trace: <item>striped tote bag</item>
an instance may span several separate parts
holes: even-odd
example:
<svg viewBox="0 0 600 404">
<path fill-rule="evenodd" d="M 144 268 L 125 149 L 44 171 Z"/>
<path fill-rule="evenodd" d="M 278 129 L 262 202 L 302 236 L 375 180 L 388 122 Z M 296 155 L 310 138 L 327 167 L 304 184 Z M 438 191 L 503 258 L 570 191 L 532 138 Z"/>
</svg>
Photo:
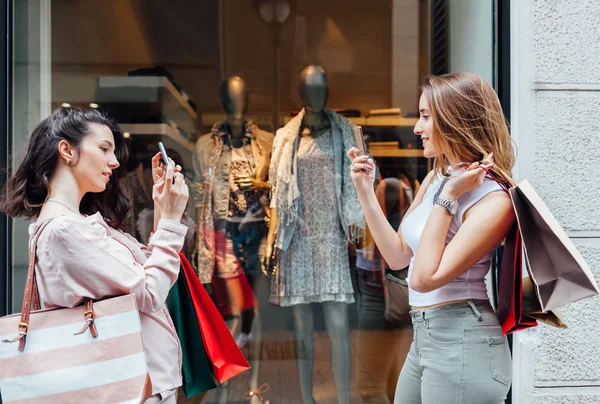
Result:
<svg viewBox="0 0 600 404">
<path fill-rule="evenodd" d="M 48 222 L 44 222 L 31 242 L 28 274 L 21 313 L 0 318 L 0 393 L 4 404 L 53 403 L 143 403 L 151 394 L 152 389 L 148 371 L 142 336 L 140 320 L 134 294 L 126 295 L 95 302 L 88 299 L 83 306 L 61 309 L 40 310 L 35 274 L 36 247 L 39 236 Z M 34 311 L 30 311 L 32 303 Z"/>
</svg>

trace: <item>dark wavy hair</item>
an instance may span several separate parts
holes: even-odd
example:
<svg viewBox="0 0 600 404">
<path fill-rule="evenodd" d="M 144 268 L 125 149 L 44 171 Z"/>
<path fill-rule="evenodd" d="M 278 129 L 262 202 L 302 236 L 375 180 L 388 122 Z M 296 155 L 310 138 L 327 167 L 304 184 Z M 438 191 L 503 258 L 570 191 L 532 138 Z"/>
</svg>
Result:
<svg viewBox="0 0 600 404">
<path fill-rule="evenodd" d="M 58 145 L 63 139 L 78 150 L 83 138 L 91 133 L 90 124 L 106 125 L 113 134 L 115 142 L 115 154 L 120 165 L 112 174 L 105 190 L 100 193 L 88 193 L 83 197 L 79 209 L 84 214 L 90 215 L 100 212 L 112 228 L 119 228 L 129 211 L 130 201 L 120 184 L 120 179 L 124 176 L 129 152 L 121 132 L 115 122 L 100 111 L 94 109 L 60 108 L 39 123 L 30 136 L 22 161 L 15 173 L 8 180 L 2 194 L 0 209 L 11 217 L 23 217 L 34 220 L 39 216 L 42 206 L 48 198 L 51 179 L 57 167 L 59 159 Z"/>
</svg>

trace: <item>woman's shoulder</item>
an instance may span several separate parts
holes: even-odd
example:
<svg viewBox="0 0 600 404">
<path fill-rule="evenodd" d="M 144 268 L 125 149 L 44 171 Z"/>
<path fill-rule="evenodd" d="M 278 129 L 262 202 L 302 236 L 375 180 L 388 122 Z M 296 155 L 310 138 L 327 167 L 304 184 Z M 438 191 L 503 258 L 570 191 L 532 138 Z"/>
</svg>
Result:
<svg viewBox="0 0 600 404">
<path fill-rule="evenodd" d="M 506 211 L 508 215 L 512 210 L 512 202 L 510 197 L 503 187 L 493 180 L 486 177 L 481 185 L 477 188 L 469 192 L 459 199 L 461 206 L 458 211 L 463 215 L 465 220 L 473 206 L 479 206 L 484 214 L 491 215 L 496 215 L 501 211 Z"/>
<path fill-rule="evenodd" d="M 109 227 L 99 212 L 92 215 L 86 216 L 64 215 L 39 219 L 29 227 L 29 233 L 32 238 L 40 229 L 43 225 L 42 233 L 39 236 L 40 240 L 53 241 L 59 241 L 62 239 L 80 236 L 88 238 L 93 238 L 104 235 L 107 233 Z"/>
<path fill-rule="evenodd" d="M 505 191 L 505 189 L 494 180 L 486 176 L 483 181 L 481 185 L 478 189 L 479 193 L 481 193 L 482 197 L 492 192 L 501 191 Z"/>
</svg>

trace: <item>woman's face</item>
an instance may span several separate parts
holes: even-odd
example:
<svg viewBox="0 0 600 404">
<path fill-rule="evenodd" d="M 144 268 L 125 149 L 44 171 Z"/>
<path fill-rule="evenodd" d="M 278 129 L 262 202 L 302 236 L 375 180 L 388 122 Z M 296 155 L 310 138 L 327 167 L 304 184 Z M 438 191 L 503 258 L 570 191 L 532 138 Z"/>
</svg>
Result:
<svg viewBox="0 0 600 404">
<path fill-rule="evenodd" d="M 90 133 L 84 137 L 80 145 L 78 159 L 75 165 L 71 167 L 74 175 L 81 191 L 85 193 L 90 192 L 99 193 L 105 190 L 113 171 L 120 166 L 115 154 L 115 142 L 113 134 L 107 126 L 93 123 L 89 125 Z"/>
<path fill-rule="evenodd" d="M 439 153 L 436 149 L 433 143 L 434 132 L 433 127 L 433 122 L 428 101 L 423 93 L 420 98 L 419 105 L 420 117 L 414 129 L 414 133 L 418 136 L 420 136 L 424 147 L 424 156 L 427 158 L 435 158 Z"/>
</svg>

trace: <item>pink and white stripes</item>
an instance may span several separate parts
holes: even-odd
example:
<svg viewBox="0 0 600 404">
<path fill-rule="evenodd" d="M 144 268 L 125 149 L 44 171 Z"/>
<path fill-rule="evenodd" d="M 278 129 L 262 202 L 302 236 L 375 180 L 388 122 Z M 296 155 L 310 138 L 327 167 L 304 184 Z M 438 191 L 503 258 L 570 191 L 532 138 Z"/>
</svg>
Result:
<svg viewBox="0 0 600 404">
<path fill-rule="evenodd" d="M 4 404 L 47 403 L 80 403 L 84 402 L 113 403 L 142 403 L 152 393 L 142 338 L 141 326 L 134 295 L 127 295 L 94 303 L 95 323 L 99 334 L 95 339 L 89 332 L 79 335 L 73 335 L 80 330 L 84 322 L 84 308 L 42 310 L 31 313 L 30 325 L 24 352 L 18 351 L 18 343 L 0 343 L 0 390 Z M 0 340 L 15 338 L 21 314 L 0 318 Z"/>
</svg>

